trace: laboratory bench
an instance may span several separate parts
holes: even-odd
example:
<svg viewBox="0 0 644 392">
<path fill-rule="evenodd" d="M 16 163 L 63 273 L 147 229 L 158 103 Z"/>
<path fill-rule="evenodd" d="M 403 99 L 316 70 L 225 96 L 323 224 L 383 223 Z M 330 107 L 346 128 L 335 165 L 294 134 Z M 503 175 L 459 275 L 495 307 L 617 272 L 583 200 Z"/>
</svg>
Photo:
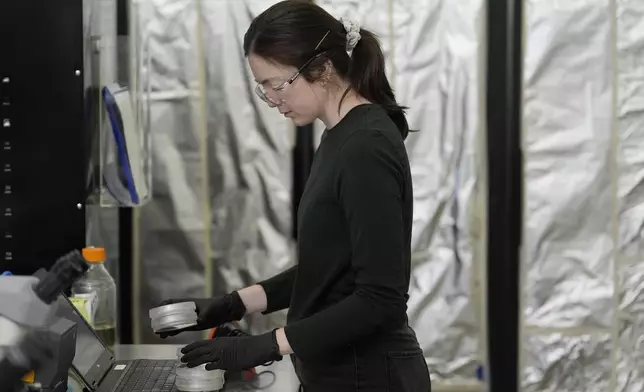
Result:
<svg viewBox="0 0 644 392">
<path fill-rule="evenodd" d="M 268 392 L 297 392 L 299 387 L 299 383 L 293 369 L 292 364 L 287 356 L 281 361 L 277 362 L 267 367 L 259 366 L 256 370 L 258 377 L 256 381 L 252 382 L 243 382 L 239 381 L 231 382 L 227 382 L 222 392 L 253 392 L 257 391 Z M 158 360 L 176 360 L 177 356 L 177 349 L 184 346 L 180 345 L 117 345 L 114 350 L 116 359 L 121 360 L 147 359 Z M 70 376 L 71 392 L 83 392 L 82 386 Z"/>
</svg>

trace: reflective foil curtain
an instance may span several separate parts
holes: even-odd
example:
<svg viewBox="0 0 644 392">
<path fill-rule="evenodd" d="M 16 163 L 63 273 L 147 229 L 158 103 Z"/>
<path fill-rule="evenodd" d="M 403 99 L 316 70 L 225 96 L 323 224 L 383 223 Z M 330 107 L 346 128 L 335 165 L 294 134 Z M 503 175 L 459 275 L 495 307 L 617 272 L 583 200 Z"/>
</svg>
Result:
<svg viewBox="0 0 644 392">
<path fill-rule="evenodd" d="M 252 92 L 253 80 L 241 49 L 243 35 L 253 17 L 277 1 L 219 0 L 148 0 L 136 4 L 137 42 L 141 42 L 140 80 L 149 80 L 154 159 L 154 201 L 137 211 L 136 271 L 137 327 L 139 342 L 158 342 L 150 331 L 147 310 L 163 298 L 223 293 L 273 275 L 296 261 L 290 236 L 290 200 L 292 125 L 259 101 Z M 352 17 L 379 35 L 387 58 L 388 73 L 400 102 L 409 107 L 410 126 L 420 131 L 409 136 L 407 144 L 413 168 L 415 200 L 413 272 L 408 314 L 425 351 L 436 391 L 443 386 L 482 389 L 476 378 L 486 353 L 481 342 L 485 292 L 479 285 L 485 259 L 482 208 L 486 185 L 481 182 L 482 142 L 480 88 L 482 71 L 478 65 L 484 50 L 482 21 L 484 4 L 482 0 L 320 0 L 315 2 L 337 17 Z M 260 317 L 250 320 L 250 328 L 257 332 L 284 322 L 283 313 L 270 318 Z M 181 336 L 183 342 L 195 337 Z"/>
<path fill-rule="evenodd" d="M 484 239 L 480 229 L 485 223 L 480 218 L 480 195 L 487 191 L 481 181 L 479 140 L 482 136 L 479 89 L 481 84 L 479 61 L 485 50 L 482 23 L 484 2 L 480 0 L 452 1 L 419 1 L 398 0 L 393 5 L 393 78 L 399 101 L 409 107 L 410 128 L 420 131 L 410 135 L 407 142 L 414 182 L 414 196 L 413 267 L 409 306 L 409 317 L 424 350 L 437 388 L 442 383 L 476 387 L 477 368 L 483 365 L 481 300 L 485 295 L 479 286 L 479 272 L 484 269 L 485 256 L 479 247 Z"/>
<path fill-rule="evenodd" d="M 522 391 L 587 391 L 644 391 L 644 286 L 644 270 L 641 234 L 644 216 L 644 2 L 634 0 L 591 0 L 577 1 L 531 0 L 526 2 L 526 34 L 524 88 L 525 218 L 523 271 L 524 285 Z"/>
<path fill-rule="evenodd" d="M 139 342 L 149 343 L 156 340 L 149 327 L 148 310 L 163 299 L 181 297 L 200 297 L 220 294 L 249 285 L 258 280 L 275 274 L 293 263 L 290 222 L 291 208 L 290 192 L 291 174 L 292 125 L 256 97 L 252 75 L 243 56 L 242 43 L 243 35 L 252 18 L 274 1 L 146 0 L 134 4 L 134 39 L 138 45 L 138 65 L 140 83 L 149 84 L 150 124 L 152 129 L 154 201 L 137 211 L 135 251 L 137 256 L 135 298 L 140 298 L 136 310 L 135 331 Z M 268 324 L 284 315 L 277 315 L 270 318 L 256 318 Z M 176 337 L 182 341 L 195 340 L 195 335 Z M 262 330 L 268 326 L 253 325 Z"/>
</svg>

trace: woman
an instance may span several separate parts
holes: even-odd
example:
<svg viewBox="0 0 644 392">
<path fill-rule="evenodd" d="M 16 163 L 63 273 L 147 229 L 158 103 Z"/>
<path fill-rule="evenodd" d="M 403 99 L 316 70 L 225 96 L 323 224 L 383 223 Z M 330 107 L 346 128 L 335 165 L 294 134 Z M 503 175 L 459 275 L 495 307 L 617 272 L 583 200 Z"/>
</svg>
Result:
<svg viewBox="0 0 644 392">
<path fill-rule="evenodd" d="M 352 22 L 339 21 L 314 4 L 300 1 L 283 1 L 273 6 L 254 19 L 244 38 L 244 50 L 257 83 L 256 92 L 262 100 L 300 126 L 319 119 L 326 125 L 298 211 L 298 265 L 270 279 L 218 298 L 198 300 L 199 325 L 190 329 L 202 330 L 240 319 L 247 314 L 261 312 L 265 314 L 289 308 L 287 326 L 259 336 L 221 338 L 193 343 L 184 348 L 182 361 L 193 367 L 207 362 L 207 369 L 242 370 L 276 360 L 290 354 L 304 392 L 335 391 L 429 392 L 429 375 L 422 351 L 406 317 L 409 281 L 412 216 L 412 180 L 404 142 L 408 129 L 403 108 L 398 105 L 385 73 L 384 56 L 375 35 Z"/>
</svg>

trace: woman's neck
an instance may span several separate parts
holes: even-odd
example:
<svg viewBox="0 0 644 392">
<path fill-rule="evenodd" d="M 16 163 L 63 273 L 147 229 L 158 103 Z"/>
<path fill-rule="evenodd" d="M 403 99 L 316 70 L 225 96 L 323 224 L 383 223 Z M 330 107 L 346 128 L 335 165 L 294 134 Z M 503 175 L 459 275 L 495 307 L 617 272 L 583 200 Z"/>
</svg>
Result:
<svg viewBox="0 0 644 392">
<path fill-rule="evenodd" d="M 358 95 L 352 88 L 342 100 L 344 92 L 348 86 L 344 86 L 331 94 L 327 103 L 323 109 L 323 112 L 319 119 L 325 124 L 326 129 L 330 129 L 339 123 L 350 110 L 357 106 L 370 103 L 367 99 Z M 337 109 L 340 105 L 340 110 Z"/>
</svg>

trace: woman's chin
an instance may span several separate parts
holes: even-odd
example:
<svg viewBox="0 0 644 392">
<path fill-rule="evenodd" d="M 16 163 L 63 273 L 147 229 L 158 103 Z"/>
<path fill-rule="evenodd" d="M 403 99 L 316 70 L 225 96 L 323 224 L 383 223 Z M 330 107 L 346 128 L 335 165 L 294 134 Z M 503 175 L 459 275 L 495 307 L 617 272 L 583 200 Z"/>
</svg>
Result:
<svg viewBox="0 0 644 392">
<path fill-rule="evenodd" d="M 311 124 L 313 121 L 313 119 L 309 119 L 304 117 L 294 116 L 290 117 L 290 118 L 296 126 L 303 126 Z"/>
</svg>

